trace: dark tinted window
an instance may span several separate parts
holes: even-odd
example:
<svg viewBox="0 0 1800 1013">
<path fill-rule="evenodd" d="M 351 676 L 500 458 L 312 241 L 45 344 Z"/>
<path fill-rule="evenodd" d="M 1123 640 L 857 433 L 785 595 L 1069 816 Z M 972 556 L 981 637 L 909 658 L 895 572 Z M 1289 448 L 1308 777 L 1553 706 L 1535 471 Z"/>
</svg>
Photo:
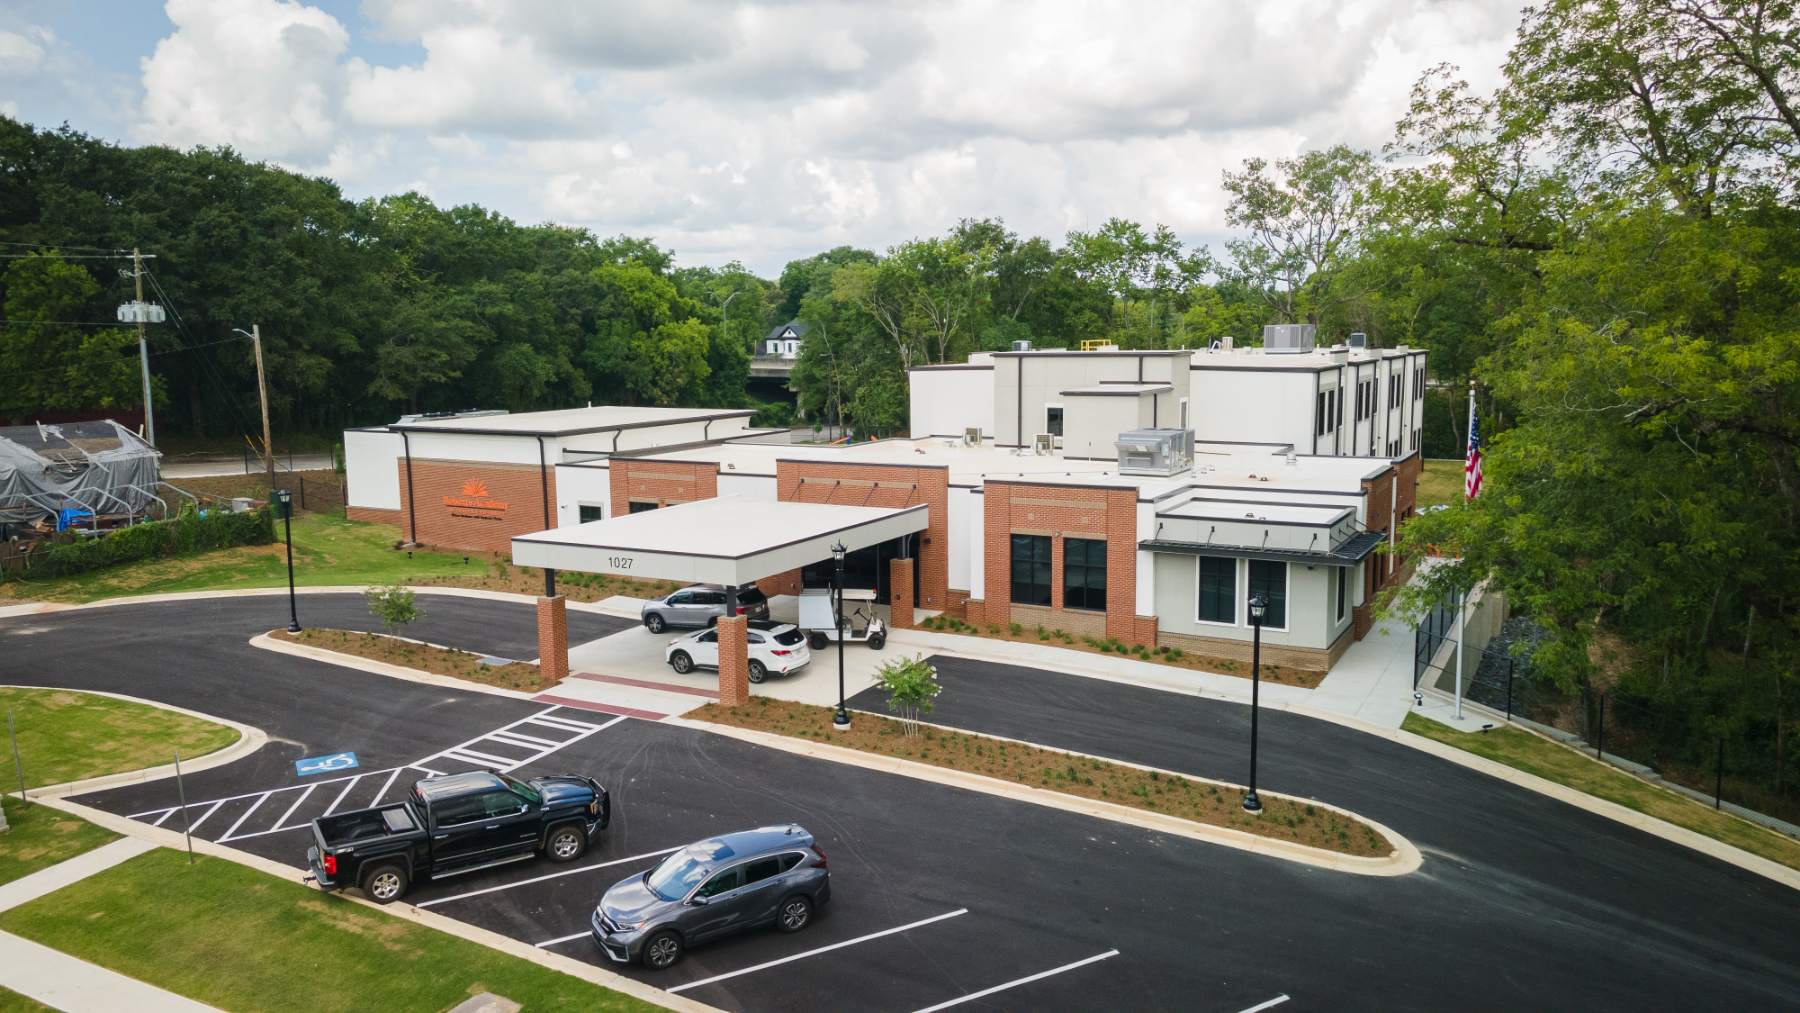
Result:
<svg viewBox="0 0 1800 1013">
<path fill-rule="evenodd" d="M 599 506 L 579 505 L 579 520 L 583 523 L 602 520 L 603 509 Z"/>
<path fill-rule="evenodd" d="M 723 605 L 725 601 L 724 592 L 719 590 L 697 590 L 692 593 L 694 603 L 705 605 Z"/>
<path fill-rule="evenodd" d="M 486 813 L 485 798 L 482 794 L 460 798 L 442 800 L 434 805 L 433 813 L 438 825 L 444 826 L 470 822 L 485 818 Z"/>
<path fill-rule="evenodd" d="M 717 633 L 716 629 L 710 629 L 697 637 L 697 641 L 703 643 L 717 643 Z"/>
<path fill-rule="evenodd" d="M 762 644 L 765 642 L 763 637 L 758 634 L 752 633 L 747 635 L 747 641 L 751 644 Z"/>
<path fill-rule="evenodd" d="M 1249 598 L 1262 597 L 1266 609 L 1262 622 L 1265 627 L 1286 628 L 1285 605 L 1287 582 L 1287 563 L 1259 560 L 1250 560 L 1248 564 L 1249 574 Z"/>
<path fill-rule="evenodd" d="M 1104 610 L 1106 606 L 1106 541 L 1068 538 L 1064 540 L 1065 608 Z"/>
<path fill-rule="evenodd" d="M 795 867 L 802 861 L 805 856 L 799 853 L 792 853 L 780 856 L 779 863 L 779 867 L 781 872 L 789 871 Z"/>
<path fill-rule="evenodd" d="M 1236 558 L 1202 556 L 1199 560 L 1199 620 L 1226 623 L 1236 623 L 1236 597 L 1235 582 L 1237 563 Z"/>
<path fill-rule="evenodd" d="M 778 857 L 770 857 L 752 861 L 745 866 L 746 885 L 759 882 L 777 874 L 780 870 Z"/>
<path fill-rule="evenodd" d="M 485 793 L 482 798 L 485 815 L 489 817 L 506 816 L 518 813 L 524 806 L 523 800 L 509 791 Z"/>
<path fill-rule="evenodd" d="M 640 502 L 634 501 L 629 503 L 629 512 L 634 513 L 658 509 L 659 504 L 652 502 Z"/>
<path fill-rule="evenodd" d="M 749 606 L 760 605 L 766 601 L 766 595 L 754 586 L 747 586 L 739 589 L 737 593 L 737 599 L 740 605 Z"/>
<path fill-rule="evenodd" d="M 697 891 L 698 895 L 712 897 L 736 889 L 743 885 L 744 866 L 740 865 L 716 874 L 710 879 Z"/>
<path fill-rule="evenodd" d="M 1011 602 L 1020 604 L 1049 606 L 1051 602 L 1051 539 L 1047 536 L 1037 536 L 1013 534 L 1011 538 Z"/>
<path fill-rule="evenodd" d="M 670 595 L 667 600 L 669 604 L 678 605 L 691 604 L 695 601 L 692 592 L 682 591 Z"/>
<path fill-rule="evenodd" d="M 773 638 L 777 644 L 785 646 L 792 646 L 801 643 L 804 639 L 803 635 L 796 629 L 789 630 L 775 634 Z"/>
<path fill-rule="evenodd" d="M 1054 436 L 1063 436 L 1063 407 L 1046 407 L 1046 425 L 1045 432 Z"/>
</svg>

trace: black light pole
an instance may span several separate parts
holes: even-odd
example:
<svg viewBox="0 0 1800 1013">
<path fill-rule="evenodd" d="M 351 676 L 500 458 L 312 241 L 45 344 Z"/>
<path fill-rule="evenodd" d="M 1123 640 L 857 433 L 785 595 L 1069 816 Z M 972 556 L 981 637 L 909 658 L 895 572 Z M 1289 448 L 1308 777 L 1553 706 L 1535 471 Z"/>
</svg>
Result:
<svg viewBox="0 0 1800 1013">
<path fill-rule="evenodd" d="M 840 731 L 847 731 L 851 726 L 845 703 L 845 659 L 844 655 L 845 625 L 843 614 L 844 563 L 847 550 L 841 541 L 834 544 L 831 548 L 836 567 L 835 616 L 839 660 L 839 706 L 834 719 L 834 727 Z"/>
<path fill-rule="evenodd" d="M 297 607 L 295 598 L 291 532 L 291 491 L 286 489 L 280 489 L 276 494 L 282 508 L 287 555 L 290 597 L 290 625 L 287 631 L 296 635 L 302 631 L 297 619 Z"/>
<path fill-rule="evenodd" d="M 1259 699 L 1260 633 L 1265 607 L 1262 597 L 1252 597 L 1248 603 L 1253 629 L 1253 683 L 1249 791 L 1242 804 L 1245 811 L 1258 814 L 1263 807 L 1256 790 L 1256 770 Z"/>
</svg>

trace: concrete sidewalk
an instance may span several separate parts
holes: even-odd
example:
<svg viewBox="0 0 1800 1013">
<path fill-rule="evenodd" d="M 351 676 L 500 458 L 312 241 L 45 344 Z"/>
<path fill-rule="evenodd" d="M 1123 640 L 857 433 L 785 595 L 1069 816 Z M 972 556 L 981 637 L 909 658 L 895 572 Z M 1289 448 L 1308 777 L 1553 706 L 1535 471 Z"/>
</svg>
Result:
<svg viewBox="0 0 1800 1013">
<path fill-rule="evenodd" d="M 1363 640 L 1350 646 L 1330 673 L 1305 701 L 1310 708 L 1339 714 L 1386 728 L 1398 729 L 1413 704 L 1414 680 L 1414 634 L 1402 623 L 1390 619 L 1373 628 Z"/>
<path fill-rule="evenodd" d="M 8 933 L 0 932 L 0 985 L 66 1013 L 113 1013 L 127 1009 L 136 1013 L 217 1013 L 217 1009 Z M 0 886 L 0 911 L 19 906 L 155 849 L 157 845 L 136 838 L 127 837 Z"/>
</svg>

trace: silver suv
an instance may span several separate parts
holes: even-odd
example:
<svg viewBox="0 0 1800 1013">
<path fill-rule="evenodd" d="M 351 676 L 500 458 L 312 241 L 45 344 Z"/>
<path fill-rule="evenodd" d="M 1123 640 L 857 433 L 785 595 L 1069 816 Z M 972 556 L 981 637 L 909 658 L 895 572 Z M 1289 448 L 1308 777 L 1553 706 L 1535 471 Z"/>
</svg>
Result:
<svg viewBox="0 0 1800 1013">
<path fill-rule="evenodd" d="M 610 960 L 623 963 L 638 961 L 651 970 L 675 965 L 688 946 L 772 924 L 785 934 L 799 931 L 809 924 L 816 908 L 829 900 L 830 884 L 826 858 L 807 831 L 796 824 L 731 833 L 692 844 L 669 855 L 650 870 L 617 883 L 606 891 L 591 917 L 591 933 Z"/>
<path fill-rule="evenodd" d="M 724 586 L 715 584 L 696 584 L 647 602 L 641 608 L 641 619 L 650 632 L 659 634 L 669 627 L 708 627 L 725 615 L 726 599 Z M 737 588 L 737 614 L 758 620 L 768 620 L 769 612 L 766 596 L 754 585 Z"/>
</svg>

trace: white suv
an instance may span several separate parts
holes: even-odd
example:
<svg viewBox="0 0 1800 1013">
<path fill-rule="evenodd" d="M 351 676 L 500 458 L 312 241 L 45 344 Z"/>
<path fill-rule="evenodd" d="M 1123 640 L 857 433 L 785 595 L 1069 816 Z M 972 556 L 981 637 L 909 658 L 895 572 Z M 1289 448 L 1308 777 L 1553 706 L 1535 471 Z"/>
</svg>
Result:
<svg viewBox="0 0 1800 1013">
<path fill-rule="evenodd" d="M 798 670 L 810 662 L 810 652 L 804 635 L 795 625 L 762 620 L 751 620 L 747 629 L 748 679 L 750 683 L 762 683 L 769 673 L 785 674 Z M 679 673 L 685 674 L 697 668 L 717 669 L 719 665 L 718 631 L 716 627 L 692 632 L 670 641 L 665 653 L 666 661 Z"/>
</svg>

